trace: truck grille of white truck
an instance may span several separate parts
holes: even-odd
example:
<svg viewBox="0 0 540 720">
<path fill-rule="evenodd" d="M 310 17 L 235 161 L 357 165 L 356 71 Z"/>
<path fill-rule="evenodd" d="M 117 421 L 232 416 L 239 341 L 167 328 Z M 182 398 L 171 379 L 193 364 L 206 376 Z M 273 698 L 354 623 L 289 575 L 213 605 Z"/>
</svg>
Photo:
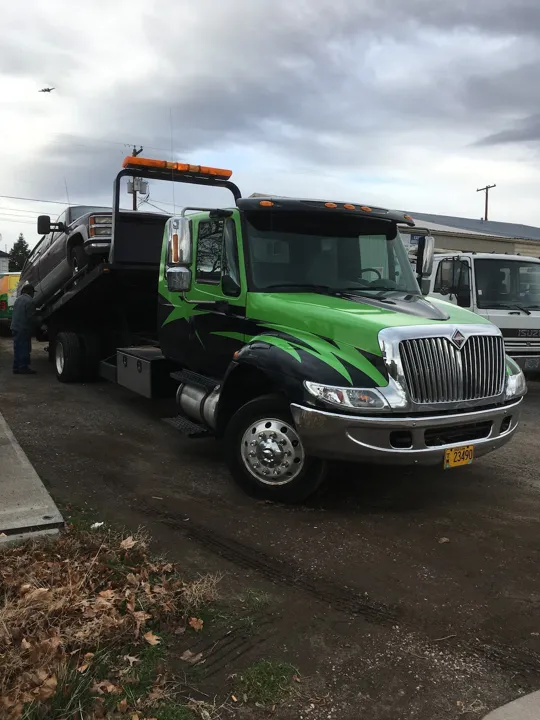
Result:
<svg viewBox="0 0 540 720">
<path fill-rule="evenodd" d="M 504 392 L 505 372 L 505 353 L 502 336 L 477 335 L 467 338 L 460 349 L 448 338 L 438 337 L 404 340 L 400 344 L 400 353 L 406 382 L 411 399 L 418 404 L 425 404 L 466 401 L 500 396 Z"/>
</svg>

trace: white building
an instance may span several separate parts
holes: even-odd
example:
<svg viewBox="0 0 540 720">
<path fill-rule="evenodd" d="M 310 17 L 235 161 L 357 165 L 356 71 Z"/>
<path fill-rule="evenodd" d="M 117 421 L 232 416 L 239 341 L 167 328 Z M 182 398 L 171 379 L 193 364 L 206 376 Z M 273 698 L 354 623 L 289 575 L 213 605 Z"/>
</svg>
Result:
<svg viewBox="0 0 540 720">
<path fill-rule="evenodd" d="M 9 256 L 6 252 L 0 251 L 0 274 L 7 273 L 9 270 Z"/>
</svg>

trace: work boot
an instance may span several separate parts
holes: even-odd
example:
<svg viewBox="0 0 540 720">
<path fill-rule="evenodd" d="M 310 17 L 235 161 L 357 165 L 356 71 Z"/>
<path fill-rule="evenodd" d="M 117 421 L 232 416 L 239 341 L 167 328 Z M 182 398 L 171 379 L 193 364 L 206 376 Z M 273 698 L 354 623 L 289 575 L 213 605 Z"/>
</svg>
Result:
<svg viewBox="0 0 540 720">
<path fill-rule="evenodd" d="M 25 369 L 20 369 L 17 374 L 32 375 L 36 374 L 36 371 L 30 368 L 23 368 Z"/>
</svg>

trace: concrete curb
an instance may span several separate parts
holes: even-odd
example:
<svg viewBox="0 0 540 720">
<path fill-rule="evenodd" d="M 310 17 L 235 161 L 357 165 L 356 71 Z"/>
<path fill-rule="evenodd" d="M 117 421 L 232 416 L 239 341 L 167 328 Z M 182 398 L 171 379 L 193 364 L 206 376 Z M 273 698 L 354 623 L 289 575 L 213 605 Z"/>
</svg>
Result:
<svg viewBox="0 0 540 720">
<path fill-rule="evenodd" d="M 537 691 L 516 700 L 492 712 L 485 716 L 484 720 L 538 720 L 540 717 L 540 691 Z"/>
<path fill-rule="evenodd" d="M 4 418 L 0 412 L 0 545 L 10 542 L 19 541 L 48 534 L 55 534 L 64 524 L 63 518 L 26 455 L 18 443 Z"/>
</svg>

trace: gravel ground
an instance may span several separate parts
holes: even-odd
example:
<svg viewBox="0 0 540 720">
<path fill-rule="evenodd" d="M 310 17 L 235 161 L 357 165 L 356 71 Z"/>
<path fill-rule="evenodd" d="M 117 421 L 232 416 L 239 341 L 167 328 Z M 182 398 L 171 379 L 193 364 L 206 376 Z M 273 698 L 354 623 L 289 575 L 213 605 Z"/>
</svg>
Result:
<svg viewBox="0 0 540 720">
<path fill-rule="evenodd" d="M 161 419 L 176 413 L 168 404 L 156 405 L 105 383 L 66 386 L 57 382 L 39 344 L 33 352 L 37 377 L 14 377 L 10 371 L 10 341 L 0 339 L 0 410 L 57 502 L 90 508 L 97 518 L 134 527 L 144 523 L 152 533 L 158 547 L 193 571 L 222 570 L 227 594 L 254 587 L 270 593 L 272 605 L 262 626 L 239 646 L 233 660 L 239 668 L 260 657 L 276 657 L 293 663 L 305 679 L 305 691 L 275 714 L 283 718 L 369 718 L 373 720 L 479 718 L 501 704 L 540 687 L 540 580 L 538 569 L 540 542 L 540 446 L 537 429 L 540 416 L 540 384 L 531 384 L 519 433 L 509 446 L 464 469 L 450 472 L 338 466 L 320 496 L 301 509 L 256 502 L 242 495 L 229 480 L 218 444 L 210 440 L 191 441 L 180 436 Z M 216 664 L 204 681 L 212 691 L 225 692 L 231 659 Z"/>
</svg>

